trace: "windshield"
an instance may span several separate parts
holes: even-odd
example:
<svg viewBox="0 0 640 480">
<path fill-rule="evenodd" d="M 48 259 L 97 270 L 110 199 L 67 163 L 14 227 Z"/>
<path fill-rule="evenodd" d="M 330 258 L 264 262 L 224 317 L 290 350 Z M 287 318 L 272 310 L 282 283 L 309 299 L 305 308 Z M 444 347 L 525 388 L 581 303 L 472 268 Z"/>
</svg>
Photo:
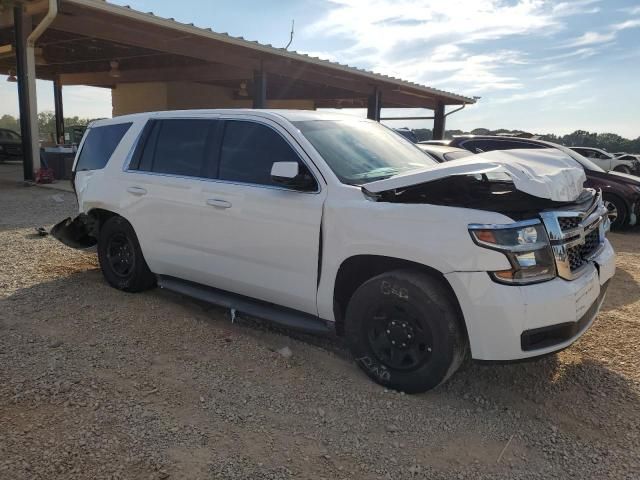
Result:
<svg viewBox="0 0 640 480">
<path fill-rule="evenodd" d="M 294 124 L 316 149 L 342 183 L 358 185 L 386 178 L 409 171 L 433 166 L 437 163 L 410 142 L 391 130 L 375 122 L 356 119 L 347 119 L 343 120 L 318 120 L 294 122 Z"/>
</svg>

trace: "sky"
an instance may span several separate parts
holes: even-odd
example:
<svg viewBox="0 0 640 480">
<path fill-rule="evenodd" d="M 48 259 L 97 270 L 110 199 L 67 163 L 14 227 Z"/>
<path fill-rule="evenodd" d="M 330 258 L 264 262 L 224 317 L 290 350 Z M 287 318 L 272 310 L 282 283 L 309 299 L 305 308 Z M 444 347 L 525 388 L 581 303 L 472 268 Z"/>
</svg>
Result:
<svg viewBox="0 0 640 480">
<path fill-rule="evenodd" d="M 295 35 L 290 49 L 464 95 L 481 97 L 478 103 L 448 117 L 447 128 L 469 130 L 477 127 L 521 129 L 533 132 L 564 134 L 578 129 L 616 133 L 629 138 L 640 137 L 640 0 L 232 0 L 114 0 L 113 2 L 187 23 L 281 47 L 288 44 L 291 20 L 295 20 Z M 64 87 L 65 116 L 106 117 L 112 115 L 109 90 L 87 87 Z M 4 82 L 0 76 L 0 114 L 17 114 L 17 97 L 15 84 Z M 52 85 L 48 82 L 38 82 L 39 110 L 53 110 Z M 429 110 L 389 110 L 382 115 L 431 115 Z M 399 121 L 392 126 L 431 127 L 432 121 L 409 122 Z"/>
</svg>

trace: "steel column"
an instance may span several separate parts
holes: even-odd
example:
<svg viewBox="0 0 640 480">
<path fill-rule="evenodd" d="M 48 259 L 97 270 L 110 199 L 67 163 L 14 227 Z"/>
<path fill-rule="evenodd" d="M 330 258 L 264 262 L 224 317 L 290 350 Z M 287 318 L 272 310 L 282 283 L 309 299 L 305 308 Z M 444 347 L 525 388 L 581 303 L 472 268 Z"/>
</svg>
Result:
<svg viewBox="0 0 640 480">
<path fill-rule="evenodd" d="M 265 72 L 261 70 L 261 71 L 254 71 L 253 88 L 253 109 L 261 109 L 266 108 L 266 96 L 267 81 Z"/>
<path fill-rule="evenodd" d="M 27 38 L 32 31 L 31 17 L 23 15 L 22 7 L 19 6 L 14 8 L 14 17 L 15 35 L 18 88 L 19 112 L 23 157 L 23 175 L 25 180 L 34 180 L 34 153 L 32 147 L 32 137 L 30 113 L 33 100 L 31 97 L 32 90 L 28 87 L 27 60 Z"/>
<path fill-rule="evenodd" d="M 445 106 L 442 101 L 438 101 L 436 106 L 434 110 L 434 115 L 433 134 L 432 138 L 435 140 L 440 140 L 444 139 L 445 129 L 445 122 L 446 118 L 445 113 Z"/>
<path fill-rule="evenodd" d="M 63 107 L 62 86 L 58 78 L 57 75 L 53 83 L 54 99 L 55 118 L 56 138 L 56 143 L 64 143 L 64 120 Z"/>
<path fill-rule="evenodd" d="M 382 104 L 382 94 L 380 90 L 376 87 L 373 94 L 369 95 L 367 103 L 367 118 L 376 121 L 380 121 L 381 112 Z"/>
</svg>

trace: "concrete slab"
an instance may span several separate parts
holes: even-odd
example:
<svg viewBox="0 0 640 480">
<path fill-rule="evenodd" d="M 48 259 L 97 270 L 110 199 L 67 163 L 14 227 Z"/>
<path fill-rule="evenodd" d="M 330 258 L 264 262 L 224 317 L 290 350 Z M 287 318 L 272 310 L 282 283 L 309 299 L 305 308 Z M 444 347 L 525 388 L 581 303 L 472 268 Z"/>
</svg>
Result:
<svg viewBox="0 0 640 480">
<path fill-rule="evenodd" d="M 25 183 L 23 179 L 23 167 L 21 162 L 16 162 L 10 161 L 6 162 L 0 163 L 0 181 L 20 184 Z M 28 183 L 39 187 L 68 192 L 73 192 L 73 189 L 69 180 L 57 180 L 53 183 L 49 184 L 37 184 L 33 182 L 27 182 Z"/>
</svg>

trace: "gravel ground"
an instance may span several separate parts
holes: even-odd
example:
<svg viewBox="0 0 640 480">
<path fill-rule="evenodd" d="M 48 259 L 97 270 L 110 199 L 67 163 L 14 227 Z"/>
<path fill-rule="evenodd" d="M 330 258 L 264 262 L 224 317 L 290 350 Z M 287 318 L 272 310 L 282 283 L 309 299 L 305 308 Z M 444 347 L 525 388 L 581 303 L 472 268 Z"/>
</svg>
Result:
<svg viewBox="0 0 640 480">
<path fill-rule="evenodd" d="M 597 323 L 580 341 L 560 354 L 532 363 L 496 366 L 466 365 L 447 385 L 426 394 L 412 396 L 386 391 L 367 380 L 340 347 L 321 340 L 287 336 L 249 321 L 230 323 L 227 313 L 160 290 L 128 295 L 108 287 L 100 275 L 95 254 L 72 251 L 49 237 L 35 236 L 33 227 L 50 225 L 75 212 L 73 194 L 20 185 L 8 178 L 15 174 L 15 167 L 0 164 L 0 464 L 0 479 L 224 479 L 354 478 L 494 479 L 591 478 L 639 479 L 640 464 L 640 320 L 640 256 L 637 232 L 610 235 L 618 254 L 618 270 Z M 291 357 L 278 352 L 288 346 Z"/>
</svg>

